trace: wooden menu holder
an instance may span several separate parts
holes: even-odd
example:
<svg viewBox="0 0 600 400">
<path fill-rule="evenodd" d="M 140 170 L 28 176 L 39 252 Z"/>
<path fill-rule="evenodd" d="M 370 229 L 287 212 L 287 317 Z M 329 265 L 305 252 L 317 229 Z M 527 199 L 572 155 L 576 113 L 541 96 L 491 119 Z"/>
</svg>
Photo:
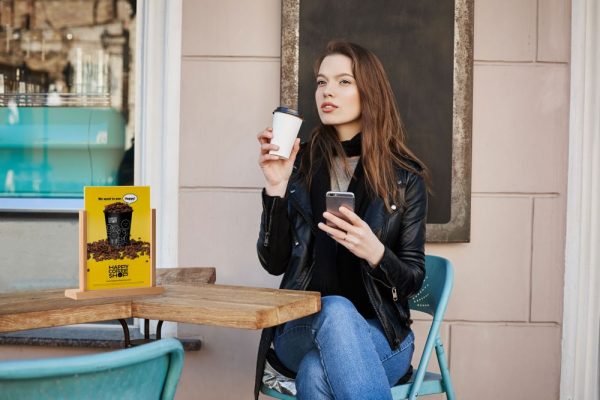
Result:
<svg viewBox="0 0 600 400">
<path fill-rule="evenodd" d="M 160 286 L 156 286 L 156 259 L 155 255 L 156 245 L 155 243 L 156 239 L 156 209 L 151 209 L 151 246 L 150 250 L 151 272 L 151 286 L 146 287 L 126 288 L 121 288 L 97 290 L 87 290 L 87 214 L 85 210 L 79 210 L 79 289 L 69 289 L 65 290 L 65 296 L 76 300 L 117 297 L 144 295 L 154 295 L 164 293 L 164 288 Z"/>
</svg>

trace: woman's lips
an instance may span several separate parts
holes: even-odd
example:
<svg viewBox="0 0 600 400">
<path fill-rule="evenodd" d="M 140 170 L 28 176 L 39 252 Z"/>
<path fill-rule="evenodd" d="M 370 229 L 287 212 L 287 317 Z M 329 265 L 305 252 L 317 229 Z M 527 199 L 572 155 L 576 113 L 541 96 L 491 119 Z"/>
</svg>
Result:
<svg viewBox="0 0 600 400">
<path fill-rule="evenodd" d="M 327 102 L 323 103 L 322 103 L 320 107 L 323 112 L 328 113 L 333 111 L 338 108 L 335 104 Z"/>
</svg>

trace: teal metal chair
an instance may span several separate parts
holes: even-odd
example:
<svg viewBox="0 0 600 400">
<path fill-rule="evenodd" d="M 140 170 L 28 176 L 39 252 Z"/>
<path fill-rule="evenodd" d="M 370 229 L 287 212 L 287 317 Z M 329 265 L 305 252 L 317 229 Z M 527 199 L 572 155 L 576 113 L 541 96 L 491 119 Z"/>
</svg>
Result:
<svg viewBox="0 0 600 400">
<path fill-rule="evenodd" d="M 450 261 L 442 257 L 427 255 L 425 264 L 426 274 L 421 290 L 409 300 L 410 309 L 427 313 L 433 317 L 431 325 L 418 368 L 407 383 L 392 387 L 391 392 L 394 400 L 415 399 L 420 396 L 445 393 L 448 400 L 454 400 L 455 396 L 441 339 L 439 333 L 440 328 L 450 295 L 453 282 L 453 267 Z M 277 399 L 288 400 L 296 400 L 294 396 L 280 393 L 263 385 L 261 389 L 262 393 Z M 426 371 L 434 347 L 436 353 L 441 374 Z"/>
<path fill-rule="evenodd" d="M 5 361 L 0 362 L 0 398 L 4 400 L 49 399 L 73 400 L 86 399 L 105 400 L 122 399 L 169 400 L 174 398 L 177 384 L 182 371 L 184 354 L 181 342 L 172 338 L 168 338 L 131 348 L 98 354 L 46 359 Z"/>
</svg>

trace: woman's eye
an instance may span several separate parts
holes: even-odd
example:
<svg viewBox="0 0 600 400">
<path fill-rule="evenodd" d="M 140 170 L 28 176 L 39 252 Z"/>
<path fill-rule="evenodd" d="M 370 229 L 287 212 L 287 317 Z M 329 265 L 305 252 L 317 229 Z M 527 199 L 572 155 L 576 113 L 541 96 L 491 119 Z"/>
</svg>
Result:
<svg viewBox="0 0 600 400">
<path fill-rule="evenodd" d="M 325 85 L 325 81 L 323 80 L 319 80 L 316 82 L 317 86 L 321 86 Z"/>
<path fill-rule="evenodd" d="M 341 79 L 340 84 L 344 85 L 348 85 L 352 83 L 348 80 L 342 80 Z"/>
</svg>

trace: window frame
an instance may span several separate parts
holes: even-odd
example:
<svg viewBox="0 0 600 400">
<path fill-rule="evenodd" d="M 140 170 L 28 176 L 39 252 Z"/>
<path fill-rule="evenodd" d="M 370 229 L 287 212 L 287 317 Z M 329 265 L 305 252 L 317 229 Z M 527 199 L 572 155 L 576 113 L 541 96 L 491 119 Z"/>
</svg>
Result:
<svg viewBox="0 0 600 400">
<path fill-rule="evenodd" d="M 134 144 L 134 181 L 136 185 L 150 185 L 152 206 L 157 210 L 157 243 L 161 243 L 157 251 L 157 265 L 163 268 L 177 266 L 177 259 L 179 165 L 180 103 L 182 0 L 142 0 L 137 3 L 135 83 L 135 104 L 134 115 L 136 130 L 136 140 Z M 77 212 L 83 208 L 83 198 L 0 198 L 0 212 L 17 212 L 52 213 Z"/>
<path fill-rule="evenodd" d="M 133 115 L 135 119 L 136 132 L 134 166 L 134 181 L 136 185 L 148 185 L 151 189 L 151 206 L 157 210 L 156 249 L 156 265 L 162 268 L 178 267 L 178 245 L 179 167 L 180 104 L 182 5 L 182 0 L 142 0 L 137 2 L 136 45 L 135 84 L 135 107 Z M 30 199 L 47 205 L 44 209 L 31 206 L 18 207 L 14 205 L 4 208 L 4 197 L 0 201 L 0 212 L 20 212 L 53 213 L 78 212 L 83 206 L 83 199 L 70 199 L 61 205 L 59 201 L 50 201 L 68 199 Z M 165 323 L 162 328 L 163 336 L 175 336 L 177 332 L 177 323 Z M 106 324 L 85 324 L 78 328 L 89 329 L 106 328 Z M 143 323 L 135 321 L 130 327 L 143 330 Z M 155 330 L 156 322 L 152 321 L 151 330 Z M 119 324 L 115 328 L 121 329 Z"/>
<path fill-rule="evenodd" d="M 0 197 L 0 212 L 31 213 L 76 213 L 84 207 L 83 192 L 80 197 L 36 197 L 32 196 L 16 197 Z M 142 31 L 140 27 L 141 24 L 136 22 L 136 36 L 135 51 L 137 52 L 141 50 L 139 35 Z M 149 2 L 148 0 L 140 0 L 139 4 Z M 136 105 L 133 113 L 137 113 L 139 107 Z M 136 94 L 139 90 L 136 86 L 135 90 Z M 136 126 L 136 133 L 140 133 Z M 138 71 L 138 66 L 136 66 L 136 74 Z M 158 3 L 160 3 L 165 0 L 159 0 Z"/>
</svg>

